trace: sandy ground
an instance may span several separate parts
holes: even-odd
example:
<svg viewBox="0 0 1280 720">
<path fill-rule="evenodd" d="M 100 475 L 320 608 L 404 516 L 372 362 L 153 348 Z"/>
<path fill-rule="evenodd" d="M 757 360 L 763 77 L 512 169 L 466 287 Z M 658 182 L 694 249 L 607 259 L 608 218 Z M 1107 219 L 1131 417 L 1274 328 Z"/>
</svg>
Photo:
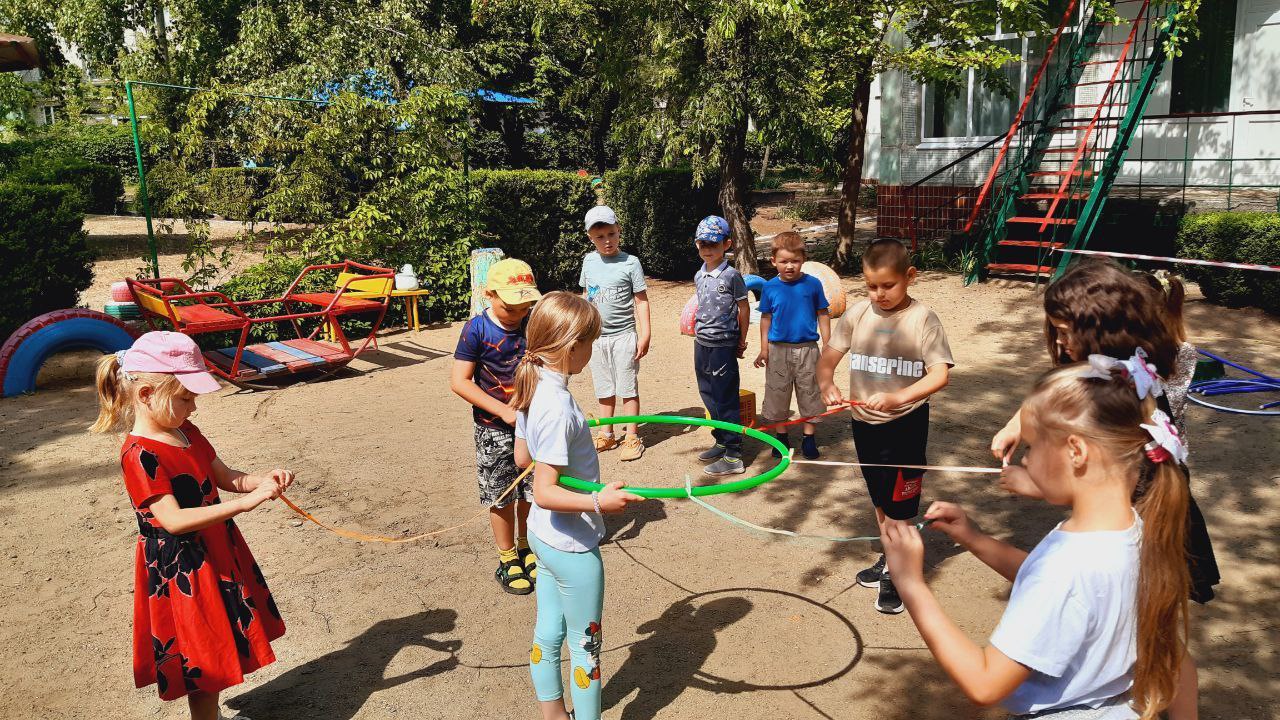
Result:
<svg viewBox="0 0 1280 720">
<path fill-rule="evenodd" d="M 971 707 L 937 667 L 907 616 L 881 616 L 853 575 L 875 557 L 872 546 L 799 541 L 751 534 L 686 501 L 647 502 L 609 520 L 604 664 L 606 718 L 832 718 L 923 719 L 1003 717 Z M 492 578 L 495 553 L 483 521 L 423 543 L 401 546 L 358 544 L 302 523 L 279 502 L 237 519 L 263 568 L 290 629 L 274 646 L 279 660 L 224 694 L 228 705 L 253 718 L 536 718 L 526 664 L 535 600 L 501 593 Z M 95 410 L 86 357 L 65 356 L 50 364 L 35 395 L 0 401 L 0 550 L 8 559 L 0 584 L 0 718 L 182 718 L 186 704 L 160 702 L 154 688 L 132 689 L 130 656 L 133 517 L 119 478 L 118 438 L 87 435 Z M 395 335 L 337 379 L 255 394 L 228 388 L 203 400 L 195 420 L 230 465 L 247 469 L 289 466 L 300 474 L 292 498 L 325 520 L 369 532 L 398 536 L 452 526 L 477 512 L 469 407 L 446 389 L 457 323 Z M 1217 601 L 1194 612 L 1194 653 L 1200 664 L 1205 718 L 1272 718 L 1280 687 L 1275 609 L 1280 599 L 1276 523 L 1280 515 L 1280 446 L 1275 419 L 1228 415 L 1193 406 L 1189 413 L 1194 489 L 1207 515 L 1225 577 Z M 955 275 L 927 272 L 913 293 L 938 310 L 958 361 L 951 385 L 934 400 L 930 460 L 936 463 L 988 466 L 987 444 L 1045 363 L 1036 293 L 1029 285 L 1000 281 L 965 289 Z M 861 479 L 852 470 L 797 466 L 769 485 L 713 502 L 759 524 L 814 533 L 863 536 L 875 530 Z M 653 282 L 654 341 L 641 370 L 643 411 L 685 415 L 702 413 L 692 371 L 690 339 L 677 335 L 677 314 L 691 292 L 690 283 Z M 927 555 L 929 581 L 954 619 L 976 640 L 984 641 L 1000 617 L 1009 584 L 968 555 L 931 535 Z M 960 500 L 987 530 L 1030 548 L 1061 516 L 1060 510 L 1003 495 L 986 476 L 931 474 L 925 498 Z M 1188 318 L 1195 342 L 1262 369 L 1280 370 L 1280 323 L 1257 312 L 1219 309 L 1192 295 Z M 651 425 L 642 430 L 650 449 L 640 462 L 623 465 L 611 453 L 602 457 L 604 477 L 641 485 L 675 485 L 699 468 L 694 456 L 709 440 L 705 432 Z M 854 459 L 846 424 L 824 423 L 819 434 L 826 459 Z M 773 465 L 766 449 L 747 444 L 753 472 Z M 763 373 L 743 363 L 743 387 L 763 391 Z M 593 407 L 589 380 L 571 383 L 583 408 Z M 96 293 L 113 276 L 104 263 Z"/>
</svg>

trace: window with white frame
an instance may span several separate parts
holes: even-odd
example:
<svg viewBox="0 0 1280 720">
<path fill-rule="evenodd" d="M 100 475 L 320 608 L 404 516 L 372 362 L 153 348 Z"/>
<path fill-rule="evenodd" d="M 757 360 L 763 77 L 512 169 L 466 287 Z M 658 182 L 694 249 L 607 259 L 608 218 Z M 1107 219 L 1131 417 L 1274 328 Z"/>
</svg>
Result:
<svg viewBox="0 0 1280 720">
<path fill-rule="evenodd" d="M 1017 58 L 1000 69 L 1013 95 L 1007 95 L 999 89 L 988 88 L 974 70 L 965 71 L 958 88 L 927 84 L 921 88 L 921 135 L 925 142 L 960 138 L 985 139 L 1006 133 L 1044 56 L 1050 37 L 1007 33 L 997 24 L 996 33 L 988 38 Z M 1069 0 L 1050 0 L 1046 12 L 1050 23 L 1056 26 L 1066 9 Z"/>
<path fill-rule="evenodd" d="M 48 105 L 41 107 L 43 123 L 46 125 L 51 125 L 55 123 L 55 110 L 54 106 Z"/>
</svg>

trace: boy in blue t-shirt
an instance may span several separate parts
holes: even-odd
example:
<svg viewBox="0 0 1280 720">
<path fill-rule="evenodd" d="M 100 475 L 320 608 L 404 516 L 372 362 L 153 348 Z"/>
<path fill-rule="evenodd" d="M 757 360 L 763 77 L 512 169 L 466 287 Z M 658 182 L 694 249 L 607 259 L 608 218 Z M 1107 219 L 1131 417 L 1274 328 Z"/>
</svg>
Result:
<svg viewBox="0 0 1280 720">
<path fill-rule="evenodd" d="M 772 421 L 785 421 L 791 417 L 790 402 L 793 388 L 801 417 L 821 415 L 826 409 L 817 380 L 816 372 L 820 353 L 817 342 L 820 337 L 825 346 L 830 333 L 828 304 L 822 284 L 818 279 L 801 271 L 807 255 L 804 241 L 797 232 L 782 232 L 772 239 L 772 261 L 779 274 L 765 284 L 759 304 L 760 317 L 761 349 L 754 363 L 756 367 L 768 367 L 762 415 Z M 815 422 L 805 422 L 803 426 L 802 452 L 807 459 L 819 458 L 815 437 Z M 776 436 L 785 445 L 790 447 L 788 432 L 781 430 Z M 775 448 L 773 454 L 777 458 L 781 454 Z"/>
<path fill-rule="evenodd" d="M 534 303 L 541 297 L 529 264 L 515 259 L 504 259 L 491 266 L 486 279 L 486 293 L 490 307 L 464 324 L 455 352 L 450 385 L 452 391 L 473 405 L 474 435 L 477 458 L 477 474 L 481 505 L 490 506 L 490 522 L 500 560 L 495 576 L 505 592 L 525 596 L 533 591 L 536 577 L 536 557 L 529 547 L 526 537 L 516 535 L 516 520 L 519 515 L 519 528 L 524 531 L 533 496 L 530 476 L 522 479 L 518 487 L 499 501 L 502 494 L 519 475 L 514 453 L 516 411 L 508 403 L 513 393 L 515 372 L 526 348 L 525 322 Z"/>
<path fill-rule="evenodd" d="M 695 244 L 704 263 L 695 275 L 698 308 L 695 318 L 695 372 L 701 397 L 712 419 L 738 424 L 741 420 L 739 391 L 740 379 L 737 361 L 745 353 L 750 314 L 744 277 L 724 258 L 732 244 L 728 222 L 719 216 L 708 216 L 699 223 L 695 235 Z M 712 463 L 703 469 L 707 475 L 718 476 L 744 473 L 744 465 L 741 459 L 742 434 L 716 429 L 712 433 L 716 441 L 715 445 L 698 456 L 701 461 Z"/>
</svg>

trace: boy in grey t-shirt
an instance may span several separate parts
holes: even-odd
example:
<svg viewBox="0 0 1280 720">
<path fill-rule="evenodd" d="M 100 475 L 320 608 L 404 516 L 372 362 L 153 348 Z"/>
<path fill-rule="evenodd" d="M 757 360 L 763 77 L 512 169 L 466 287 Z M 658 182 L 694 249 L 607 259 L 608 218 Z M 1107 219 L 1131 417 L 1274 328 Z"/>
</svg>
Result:
<svg viewBox="0 0 1280 720">
<path fill-rule="evenodd" d="M 597 308 L 602 318 L 602 335 L 595 341 L 589 366 L 602 417 L 614 417 L 618 401 L 621 397 L 623 415 L 639 415 L 638 371 L 639 361 L 648 351 L 650 340 L 650 317 L 646 283 L 639 258 L 620 250 L 620 226 L 614 212 L 608 206 L 596 206 L 587 212 L 584 222 L 587 234 L 597 249 L 584 257 L 580 278 L 583 296 Z M 620 439 L 610 426 L 604 426 L 594 442 L 598 452 L 621 447 L 620 459 L 626 461 L 641 458 L 645 447 L 638 436 L 636 424 L 630 423 L 623 428 L 624 434 Z"/>
</svg>

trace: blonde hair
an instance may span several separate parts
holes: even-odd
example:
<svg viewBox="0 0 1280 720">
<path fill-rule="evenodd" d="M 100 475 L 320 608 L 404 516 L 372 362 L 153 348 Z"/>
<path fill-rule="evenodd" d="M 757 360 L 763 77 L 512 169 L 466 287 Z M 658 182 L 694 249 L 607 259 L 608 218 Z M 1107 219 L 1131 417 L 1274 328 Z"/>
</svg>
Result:
<svg viewBox="0 0 1280 720">
<path fill-rule="evenodd" d="M 538 383 L 537 367 L 563 367 L 576 342 L 593 342 L 601 333 L 601 318 L 595 307 L 581 296 L 562 291 L 554 291 L 544 295 L 531 312 L 526 328 L 526 353 L 521 359 L 515 375 L 515 387 L 510 404 L 518 411 L 528 410 Z"/>
<path fill-rule="evenodd" d="M 134 401 L 140 387 L 147 386 L 153 388 L 155 401 L 171 414 L 173 399 L 185 389 L 173 374 L 142 372 L 126 372 L 121 368 L 119 355 L 110 352 L 98 360 L 95 381 L 99 403 L 98 417 L 90 428 L 91 433 L 104 433 L 127 430 L 134 422 Z"/>
<path fill-rule="evenodd" d="M 1173 701 L 1181 661 L 1187 653 L 1187 605 L 1190 583 L 1185 544 L 1189 496 L 1188 481 L 1181 467 L 1172 458 L 1156 464 L 1145 453 L 1151 438 L 1140 425 L 1149 420 L 1156 407 L 1154 398 L 1139 399 L 1129 377 L 1116 369 L 1109 380 L 1079 377 L 1088 364 L 1080 363 L 1055 368 L 1041 377 L 1022 407 L 1035 427 L 1054 440 L 1072 434 L 1090 439 L 1125 468 L 1131 490 L 1141 482 L 1146 489 L 1135 505 L 1143 524 L 1136 606 L 1137 626 L 1137 651 L 1131 702 L 1143 720 L 1152 720 Z"/>
</svg>

